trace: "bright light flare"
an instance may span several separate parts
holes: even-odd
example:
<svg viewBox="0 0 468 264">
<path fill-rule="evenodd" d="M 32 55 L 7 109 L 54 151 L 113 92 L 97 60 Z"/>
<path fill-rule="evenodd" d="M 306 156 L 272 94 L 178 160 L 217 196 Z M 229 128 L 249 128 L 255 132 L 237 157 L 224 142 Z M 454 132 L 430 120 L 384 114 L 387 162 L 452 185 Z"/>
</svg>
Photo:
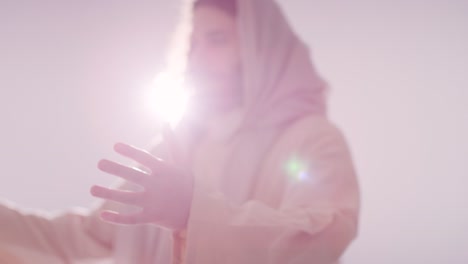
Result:
<svg viewBox="0 0 468 264">
<path fill-rule="evenodd" d="M 183 81 L 180 77 L 164 72 L 158 74 L 149 88 L 148 94 L 146 95 L 147 101 L 147 107 L 161 122 L 168 122 L 173 126 L 179 122 L 185 111 L 187 106 L 189 97 L 188 88 L 183 86 Z"/>
<path fill-rule="evenodd" d="M 305 181 L 310 179 L 309 169 L 309 165 L 303 160 L 299 158 L 296 156 L 292 156 L 284 165 L 284 169 L 290 180 L 297 181 Z"/>
</svg>

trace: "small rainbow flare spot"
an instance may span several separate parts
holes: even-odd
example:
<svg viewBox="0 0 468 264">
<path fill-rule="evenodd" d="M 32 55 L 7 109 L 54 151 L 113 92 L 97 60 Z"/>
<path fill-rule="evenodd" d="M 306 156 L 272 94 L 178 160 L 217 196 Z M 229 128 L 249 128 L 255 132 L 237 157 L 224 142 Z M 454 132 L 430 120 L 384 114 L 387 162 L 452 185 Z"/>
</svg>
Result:
<svg viewBox="0 0 468 264">
<path fill-rule="evenodd" d="M 297 181 L 303 181 L 309 179 L 310 177 L 307 163 L 296 156 L 292 156 L 285 164 L 284 169 L 290 180 Z"/>
</svg>

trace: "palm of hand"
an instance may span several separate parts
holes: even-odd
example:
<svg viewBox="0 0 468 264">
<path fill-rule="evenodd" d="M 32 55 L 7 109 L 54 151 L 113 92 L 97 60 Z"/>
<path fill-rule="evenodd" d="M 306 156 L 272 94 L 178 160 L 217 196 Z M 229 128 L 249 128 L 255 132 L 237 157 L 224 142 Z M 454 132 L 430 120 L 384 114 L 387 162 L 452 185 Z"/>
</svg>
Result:
<svg viewBox="0 0 468 264">
<path fill-rule="evenodd" d="M 117 212 L 107 211 L 101 212 L 101 218 L 106 221 L 118 224 L 141 224 L 152 223 L 167 228 L 177 230 L 184 228 L 189 214 L 193 190 L 193 179 L 192 175 L 175 164 L 182 161 L 172 133 L 166 128 L 164 135 L 169 144 L 173 158 L 176 162 L 170 163 L 156 157 L 145 151 L 123 143 L 117 143 L 114 147 L 115 151 L 138 162 L 148 170 L 144 171 L 136 168 L 132 168 L 104 159 L 98 163 L 98 168 L 103 171 L 125 179 L 141 186 L 143 190 L 134 192 L 110 189 L 96 185 L 91 188 L 91 195 L 101 198 L 138 207 L 140 211 L 136 213 L 128 214 L 120 214 Z"/>
</svg>

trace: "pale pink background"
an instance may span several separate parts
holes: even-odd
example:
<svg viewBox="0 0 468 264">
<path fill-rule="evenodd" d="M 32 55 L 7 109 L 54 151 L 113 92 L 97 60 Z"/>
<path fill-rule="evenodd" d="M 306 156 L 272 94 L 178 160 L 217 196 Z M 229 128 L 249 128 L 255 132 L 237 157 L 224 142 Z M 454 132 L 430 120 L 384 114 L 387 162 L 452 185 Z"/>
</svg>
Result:
<svg viewBox="0 0 468 264">
<path fill-rule="evenodd" d="M 348 264 L 441 263 L 468 264 L 468 51 L 468 2 L 439 0 L 376 1 L 366 0 L 344 1 L 333 0 L 325 1 L 281 0 L 282 4 L 296 29 L 312 47 L 314 59 L 320 71 L 330 83 L 333 89 L 330 102 L 331 116 L 345 132 L 352 148 L 362 188 L 363 203 L 359 238 L 349 249 L 344 258 Z M 24 206 L 58 211 L 73 206 L 87 206 L 94 200 L 88 193 L 89 185 L 110 183 L 114 178 L 99 172 L 95 166 L 99 159 L 105 157 L 127 162 L 112 152 L 112 143 L 122 140 L 141 147 L 147 144 L 157 125 L 142 105 L 145 87 L 161 67 L 163 50 L 176 18 L 178 1 L 89 1 L 26 1 L 0 0 L 0 167 L 0 198 L 12 200 Z"/>
</svg>

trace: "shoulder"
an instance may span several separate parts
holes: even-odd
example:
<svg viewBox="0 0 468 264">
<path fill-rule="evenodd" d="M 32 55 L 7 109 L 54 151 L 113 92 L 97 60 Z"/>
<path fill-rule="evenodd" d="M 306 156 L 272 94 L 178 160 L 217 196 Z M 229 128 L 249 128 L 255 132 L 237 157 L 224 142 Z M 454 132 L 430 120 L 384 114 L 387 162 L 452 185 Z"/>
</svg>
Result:
<svg viewBox="0 0 468 264">
<path fill-rule="evenodd" d="M 346 140 L 340 128 L 325 116 L 321 115 L 307 115 L 288 125 L 277 139 L 275 147 L 283 150 L 292 149 L 298 149 L 306 147 L 314 147 L 323 146 L 324 144 L 345 147 L 346 145 Z"/>
<path fill-rule="evenodd" d="M 350 179 L 354 180 L 355 176 L 351 155 L 348 148 L 343 134 L 339 128 L 325 116 L 313 115 L 309 115 L 299 119 L 287 126 L 276 140 L 266 157 L 264 165 L 261 172 L 261 178 L 259 186 L 266 187 L 259 191 L 259 197 L 266 201 L 271 201 L 271 205 L 277 205 L 281 202 L 282 196 L 277 194 L 283 194 L 287 188 L 297 188 L 296 183 L 300 182 L 304 175 L 314 175 L 314 181 L 308 181 L 316 184 L 313 186 L 319 186 L 324 187 L 319 183 L 328 182 L 335 182 L 342 181 L 336 179 Z M 305 184 L 301 184 L 302 188 L 309 188 L 310 186 Z"/>
<path fill-rule="evenodd" d="M 325 116 L 319 115 L 307 115 L 289 124 L 279 135 L 272 146 L 266 157 L 266 163 L 268 168 L 277 167 L 273 164 L 284 164 L 287 159 L 296 156 L 301 156 L 311 158 L 315 160 L 330 160 L 339 157 L 350 158 L 350 152 L 346 140 L 341 130 Z"/>
<path fill-rule="evenodd" d="M 350 172 L 353 167 L 352 156 L 346 140 L 341 130 L 325 116 L 313 115 L 309 115 L 297 120 L 289 125 L 280 135 L 270 150 L 265 161 L 267 173 L 272 173 L 276 171 L 284 172 L 288 171 L 287 164 L 293 164 L 302 163 L 326 170 L 345 168 Z"/>
</svg>

